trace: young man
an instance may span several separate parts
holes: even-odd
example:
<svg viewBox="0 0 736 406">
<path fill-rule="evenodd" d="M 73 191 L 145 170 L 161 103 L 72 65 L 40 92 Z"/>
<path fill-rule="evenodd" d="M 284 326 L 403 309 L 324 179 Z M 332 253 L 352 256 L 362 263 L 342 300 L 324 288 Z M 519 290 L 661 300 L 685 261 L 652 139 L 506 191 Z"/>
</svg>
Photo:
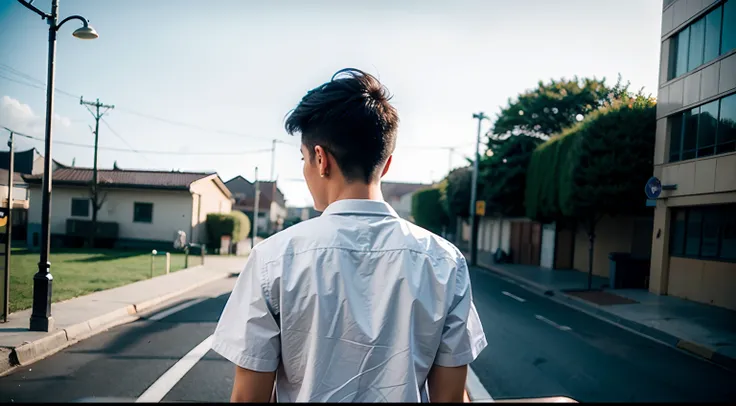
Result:
<svg viewBox="0 0 736 406">
<path fill-rule="evenodd" d="M 301 134 L 304 176 L 320 217 L 292 226 L 255 246 L 223 312 L 215 333 L 213 349 L 237 365 L 231 401 L 269 402 L 275 384 L 277 402 L 463 402 L 467 368 L 487 344 L 472 298 L 468 268 L 461 252 L 449 242 L 402 219 L 383 201 L 379 180 L 390 169 L 399 119 L 384 86 L 374 77 L 352 68 L 337 72 L 330 81 L 308 92 L 286 120 L 286 131 Z"/>
</svg>

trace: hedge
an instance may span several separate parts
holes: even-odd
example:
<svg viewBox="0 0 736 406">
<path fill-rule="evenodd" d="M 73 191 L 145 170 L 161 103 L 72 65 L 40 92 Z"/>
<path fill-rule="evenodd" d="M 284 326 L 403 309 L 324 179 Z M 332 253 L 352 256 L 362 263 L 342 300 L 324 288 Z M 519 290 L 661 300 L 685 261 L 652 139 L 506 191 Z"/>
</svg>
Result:
<svg viewBox="0 0 736 406">
<path fill-rule="evenodd" d="M 448 225 L 448 217 L 441 202 L 442 193 L 439 187 L 427 189 L 415 192 L 412 196 L 412 215 L 416 224 L 436 234 L 440 234 L 444 226 Z"/>
<path fill-rule="evenodd" d="M 591 114 L 587 118 L 541 145 L 534 151 L 529 166 L 525 197 L 527 216 L 538 221 L 549 221 L 561 218 L 581 218 L 597 214 L 634 214 L 642 211 L 645 206 L 644 184 L 651 175 L 656 125 L 654 100 L 640 96 L 625 97 Z"/>
<path fill-rule="evenodd" d="M 233 211 L 226 214 L 211 213 L 207 215 L 206 223 L 208 238 L 210 244 L 218 244 L 222 236 L 230 236 L 232 242 L 237 242 L 245 240 L 250 233 L 251 229 L 250 221 L 247 215 L 239 211 Z"/>
</svg>

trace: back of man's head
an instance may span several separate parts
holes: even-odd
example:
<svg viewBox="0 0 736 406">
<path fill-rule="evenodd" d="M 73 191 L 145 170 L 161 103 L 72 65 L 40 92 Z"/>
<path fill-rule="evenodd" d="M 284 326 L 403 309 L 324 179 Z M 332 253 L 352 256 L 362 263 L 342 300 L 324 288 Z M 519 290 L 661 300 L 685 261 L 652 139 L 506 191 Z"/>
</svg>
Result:
<svg viewBox="0 0 736 406">
<path fill-rule="evenodd" d="M 395 148 L 396 136 L 399 120 L 397 111 L 389 102 L 391 98 L 386 88 L 373 76 L 356 69 L 343 69 L 334 74 L 330 81 L 308 92 L 286 119 L 285 127 L 287 132 L 291 134 L 298 132 L 310 155 L 309 159 L 314 159 L 314 147 L 319 145 L 332 155 L 346 180 L 371 183 L 379 179 L 384 164 Z"/>
</svg>

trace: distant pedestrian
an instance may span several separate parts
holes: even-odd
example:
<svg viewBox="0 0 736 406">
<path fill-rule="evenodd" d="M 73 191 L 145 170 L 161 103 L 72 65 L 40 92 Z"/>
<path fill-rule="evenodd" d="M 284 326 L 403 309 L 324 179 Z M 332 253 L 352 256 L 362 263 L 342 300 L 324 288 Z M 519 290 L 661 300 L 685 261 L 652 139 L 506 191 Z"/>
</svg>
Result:
<svg viewBox="0 0 736 406">
<path fill-rule="evenodd" d="M 287 402 L 464 402 L 467 367 L 488 344 L 473 303 L 468 268 L 463 254 L 449 242 L 401 218 L 382 198 L 380 182 L 392 163 L 399 118 L 385 87 L 373 76 L 352 68 L 338 71 L 330 81 L 308 92 L 286 120 L 286 131 L 301 134 L 304 178 L 321 216 L 290 227 L 255 246 L 221 316 L 214 337 L 213 349 L 237 365 L 231 400 L 265 402 L 270 400 L 275 383 L 276 401 Z"/>
</svg>

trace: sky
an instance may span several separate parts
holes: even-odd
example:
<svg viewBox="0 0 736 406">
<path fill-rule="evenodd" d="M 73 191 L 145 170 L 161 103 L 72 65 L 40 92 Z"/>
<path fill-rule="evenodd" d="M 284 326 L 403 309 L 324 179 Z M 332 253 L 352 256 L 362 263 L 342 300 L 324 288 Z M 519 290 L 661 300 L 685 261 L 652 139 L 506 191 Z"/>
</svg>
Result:
<svg viewBox="0 0 736 406">
<path fill-rule="evenodd" d="M 239 175 L 254 181 L 256 166 L 261 180 L 270 180 L 272 168 L 289 206 L 311 206 L 312 201 L 303 179 L 298 137 L 288 135 L 283 127 L 285 117 L 307 91 L 329 80 L 335 71 L 349 66 L 375 74 L 391 93 L 400 117 L 397 147 L 386 181 L 428 183 L 442 179 L 451 167 L 463 166 L 473 153 L 478 125 L 472 114 L 483 110 L 492 120 L 483 123 L 484 134 L 502 107 L 518 94 L 552 78 L 597 77 L 614 84 L 619 73 L 634 89 L 657 95 L 662 0 L 437 0 L 315 1 L 193 0 L 121 1 L 60 0 L 60 16 L 83 15 L 101 36 L 94 41 L 79 40 L 70 35 L 80 24 L 74 19 L 59 30 L 56 57 L 53 158 L 62 163 L 91 168 L 93 160 L 93 118 L 78 98 L 114 105 L 100 124 L 100 168 L 149 169 L 217 172 L 225 181 Z M 46 22 L 14 0 L 0 0 L 0 125 L 44 139 L 45 89 L 48 47 Z M 43 154 L 43 141 L 19 138 L 16 148 L 21 151 L 35 146 Z M 51 0 L 35 0 L 34 5 L 49 12 Z M 0 144 L 5 146 L 8 132 L 0 129 Z M 274 138 L 278 140 L 273 156 L 271 150 Z"/>
</svg>

